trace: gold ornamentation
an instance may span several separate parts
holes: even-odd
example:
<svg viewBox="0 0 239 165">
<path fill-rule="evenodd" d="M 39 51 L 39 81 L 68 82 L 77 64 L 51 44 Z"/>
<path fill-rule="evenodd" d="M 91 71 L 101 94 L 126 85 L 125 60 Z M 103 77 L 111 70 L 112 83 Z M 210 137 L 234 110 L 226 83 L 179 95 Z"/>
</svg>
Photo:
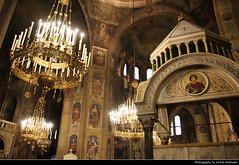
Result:
<svg viewBox="0 0 239 165">
<path fill-rule="evenodd" d="M 28 91 L 27 92 L 26 91 L 24 95 L 26 98 L 30 98 L 31 97 L 31 93 Z"/>
</svg>

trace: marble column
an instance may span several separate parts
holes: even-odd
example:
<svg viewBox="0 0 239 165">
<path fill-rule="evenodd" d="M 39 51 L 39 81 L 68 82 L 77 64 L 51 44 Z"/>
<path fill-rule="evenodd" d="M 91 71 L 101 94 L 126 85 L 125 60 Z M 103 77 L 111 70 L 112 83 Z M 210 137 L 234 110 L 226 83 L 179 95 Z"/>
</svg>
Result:
<svg viewBox="0 0 239 165">
<path fill-rule="evenodd" d="M 154 115 L 142 115 L 144 116 L 139 116 L 139 121 L 142 123 L 144 131 L 144 151 L 145 159 L 153 159 L 153 131 L 155 120 L 156 122 Z"/>
<path fill-rule="evenodd" d="M 190 53 L 189 44 L 189 42 L 186 42 L 185 45 L 186 45 L 187 53 L 188 55 Z"/>
<path fill-rule="evenodd" d="M 170 59 L 172 59 L 173 58 L 172 53 L 172 46 L 169 46 Z"/>
<path fill-rule="evenodd" d="M 156 58 L 156 69 L 160 68 L 159 67 L 158 62 L 158 58 Z"/>
<path fill-rule="evenodd" d="M 180 44 L 175 45 L 177 46 L 178 50 L 178 55 L 181 56 L 181 53 Z"/>
<path fill-rule="evenodd" d="M 198 43 L 197 41 L 193 41 L 195 45 L 196 51 L 197 54 L 199 52 Z"/>
<path fill-rule="evenodd" d="M 211 52 L 214 53 L 215 53 L 214 46 L 213 48 L 213 44 L 214 43 L 210 42 Z"/>
<path fill-rule="evenodd" d="M 152 64 L 152 72 L 154 72 L 155 71 L 154 62 Z"/>
<path fill-rule="evenodd" d="M 165 50 L 164 52 L 165 64 L 168 60 L 167 55 L 167 52 Z"/>
<path fill-rule="evenodd" d="M 206 40 L 207 39 L 203 39 L 205 50 L 207 53 L 208 51 L 208 46 Z"/>
<path fill-rule="evenodd" d="M 160 62 L 160 66 L 162 66 L 163 65 L 162 56 L 159 57 Z"/>
</svg>

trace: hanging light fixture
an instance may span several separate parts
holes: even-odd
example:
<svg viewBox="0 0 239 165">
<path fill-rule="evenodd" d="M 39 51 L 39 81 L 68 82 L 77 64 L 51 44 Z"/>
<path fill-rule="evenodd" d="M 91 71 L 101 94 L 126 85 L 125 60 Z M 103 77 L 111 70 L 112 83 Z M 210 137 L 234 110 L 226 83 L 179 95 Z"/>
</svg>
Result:
<svg viewBox="0 0 239 165">
<path fill-rule="evenodd" d="M 109 113 L 110 117 L 110 121 L 112 128 L 113 135 L 120 138 L 124 140 L 126 139 L 130 139 L 135 142 L 137 142 L 142 138 L 144 137 L 143 129 L 142 125 L 138 119 L 136 107 L 131 99 L 128 99 L 126 102 L 118 106 L 118 109 Z"/>
<path fill-rule="evenodd" d="M 88 70 L 91 55 L 88 51 L 86 46 L 83 42 L 84 33 L 79 33 L 78 29 L 71 30 L 71 24 L 72 0 L 55 0 L 55 1 L 47 18 L 46 21 L 40 19 L 35 34 L 32 33 L 34 24 L 34 22 L 31 23 L 31 26 L 19 35 L 15 35 L 10 53 L 11 64 L 11 68 L 9 76 L 9 82 L 11 79 L 11 75 L 13 74 L 31 85 L 35 85 L 34 94 L 37 86 L 42 87 L 42 95 L 35 107 L 33 115 L 29 118 L 21 122 L 21 135 L 29 140 L 37 141 L 38 145 L 41 146 L 47 143 L 46 140 L 51 131 L 52 124 L 46 122 L 44 115 L 45 101 L 45 94 L 51 89 L 58 89 L 62 90 L 66 88 L 72 88 L 78 86 L 81 82 Z M 31 93 L 26 91 L 25 95 L 27 98 L 31 98 Z M 80 37 L 78 45 L 77 43 L 77 37 Z M 32 41 L 30 38 L 34 36 Z M 60 97 L 58 100 L 61 101 Z"/>
<path fill-rule="evenodd" d="M 32 22 L 31 26 L 19 35 L 20 36 L 15 35 L 11 49 L 10 55 L 12 64 L 10 73 L 14 74 L 19 78 L 35 86 L 40 86 L 39 81 L 40 78 L 42 83 L 52 83 L 51 88 L 58 89 L 72 88 L 78 86 L 81 82 L 83 77 L 87 72 L 89 65 L 91 53 L 88 53 L 85 43 L 82 46 L 84 34 L 80 34 L 79 44 L 76 44 L 79 29 L 71 30 L 71 11 L 72 2 L 69 0 L 59 0 L 55 0 L 47 20 L 44 23 L 40 18 L 38 25 L 33 41 L 30 43 L 34 22 Z M 76 50 L 77 45 L 78 49 Z"/>
</svg>

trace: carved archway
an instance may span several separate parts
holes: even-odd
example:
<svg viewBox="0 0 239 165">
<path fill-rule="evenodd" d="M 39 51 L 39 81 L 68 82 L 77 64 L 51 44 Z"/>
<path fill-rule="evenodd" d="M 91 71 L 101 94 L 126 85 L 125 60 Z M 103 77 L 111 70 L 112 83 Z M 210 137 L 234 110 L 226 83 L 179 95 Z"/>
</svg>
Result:
<svg viewBox="0 0 239 165">
<path fill-rule="evenodd" d="M 161 89 L 161 87 L 163 83 L 169 76 L 175 72 L 184 68 L 199 66 L 200 67 L 207 66 L 221 71 L 227 74 L 236 85 L 237 83 L 237 90 L 239 91 L 239 65 L 233 61 L 229 59 L 222 56 L 217 55 L 210 53 L 193 53 L 181 56 L 180 56 L 170 61 L 169 61 L 152 74 L 154 75 L 147 82 L 143 82 L 139 84 L 136 100 L 135 104 L 136 104 L 138 111 L 138 115 L 151 114 L 155 114 L 155 117 L 157 113 L 156 110 L 156 102 Z M 239 96 L 239 93 L 238 94 L 233 96 Z"/>
</svg>

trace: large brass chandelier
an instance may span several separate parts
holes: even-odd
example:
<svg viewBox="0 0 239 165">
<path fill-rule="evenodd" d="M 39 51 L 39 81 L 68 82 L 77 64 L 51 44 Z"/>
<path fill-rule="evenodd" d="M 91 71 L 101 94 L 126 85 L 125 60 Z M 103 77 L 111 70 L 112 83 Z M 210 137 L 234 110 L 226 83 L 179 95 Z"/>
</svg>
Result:
<svg viewBox="0 0 239 165">
<path fill-rule="evenodd" d="M 129 98 L 127 101 L 122 104 L 118 106 L 117 110 L 113 111 L 110 112 L 110 122 L 112 127 L 112 131 L 115 137 L 118 137 L 124 140 L 127 139 L 133 140 L 135 142 L 139 141 L 140 139 L 144 137 L 143 129 L 142 125 L 138 119 L 136 107 L 134 104 L 134 102 Z"/>
<path fill-rule="evenodd" d="M 45 99 L 46 93 L 51 89 L 59 89 L 72 88 L 77 86 L 81 83 L 84 76 L 87 72 L 89 66 L 91 53 L 88 53 L 86 44 L 83 44 L 84 33 L 79 33 L 79 29 L 71 30 L 71 14 L 72 10 L 71 8 L 72 4 L 71 0 L 55 0 L 50 12 L 45 22 L 39 20 L 37 29 L 34 35 L 32 34 L 34 22 L 31 23 L 31 26 L 19 35 L 15 35 L 10 53 L 11 65 L 10 78 L 12 73 L 19 78 L 32 85 L 36 87 L 41 87 L 42 91 L 42 95 L 35 107 L 33 116 L 21 122 L 21 133 L 23 137 L 33 140 L 37 140 L 39 144 L 47 138 L 51 131 L 52 124 L 46 122 L 44 115 Z M 27 98 L 31 97 L 31 93 L 26 91 L 25 95 Z M 80 39 L 76 40 L 79 35 Z M 78 40 L 80 44 L 76 44 Z"/>
</svg>

